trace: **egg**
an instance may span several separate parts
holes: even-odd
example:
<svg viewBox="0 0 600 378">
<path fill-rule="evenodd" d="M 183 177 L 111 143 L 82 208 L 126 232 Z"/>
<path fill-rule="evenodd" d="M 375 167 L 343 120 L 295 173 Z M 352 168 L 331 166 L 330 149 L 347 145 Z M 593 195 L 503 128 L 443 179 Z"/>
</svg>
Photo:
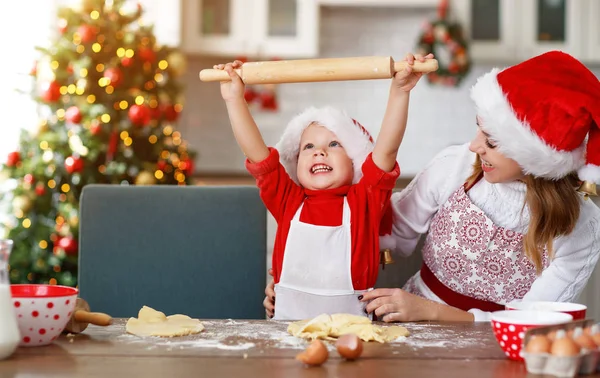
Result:
<svg viewBox="0 0 600 378">
<path fill-rule="evenodd" d="M 589 350 L 593 350 L 597 348 L 597 346 L 593 338 L 589 335 L 585 333 L 583 333 L 577 337 L 574 338 L 574 341 L 582 348 Z"/>
<path fill-rule="evenodd" d="M 540 334 L 538 335 L 533 335 L 529 340 L 525 348 L 526 352 L 534 354 L 537 353 L 550 353 L 552 343 L 550 339 L 544 335 Z"/>
<path fill-rule="evenodd" d="M 354 360 L 360 357 L 361 353 L 362 355 L 363 347 L 362 340 L 357 336 L 353 334 L 347 334 L 338 338 L 336 342 L 336 348 L 339 354 L 344 358 L 348 360 Z"/>
<path fill-rule="evenodd" d="M 557 331 L 556 339 L 553 341 L 550 352 L 552 355 L 559 356 L 574 356 L 580 353 L 580 347 L 570 338 L 566 336 L 566 334 L 563 330 Z"/>
<path fill-rule="evenodd" d="M 312 366 L 319 366 L 326 362 L 329 356 L 329 352 L 323 342 L 319 340 L 314 340 L 306 349 L 305 351 L 297 355 L 296 359 L 302 362 L 307 365 Z"/>
<path fill-rule="evenodd" d="M 592 335 L 592 338 L 598 347 L 600 347 L 600 333 L 596 333 Z"/>
<path fill-rule="evenodd" d="M 552 341 L 555 340 L 557 331 L 555 330 L 553 330 L 549 332 L 548 331 L 547 338 Z"/>
</svg>

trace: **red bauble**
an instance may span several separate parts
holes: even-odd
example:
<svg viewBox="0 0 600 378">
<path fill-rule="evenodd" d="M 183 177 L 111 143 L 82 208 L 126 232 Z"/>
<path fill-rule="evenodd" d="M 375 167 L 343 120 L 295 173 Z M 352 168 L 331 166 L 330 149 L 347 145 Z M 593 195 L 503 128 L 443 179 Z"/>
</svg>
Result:
<svg viewBox="0 0 600 378">
<path fill-rule="evenodd" d="M 63 249 L 67 255 L 76 255 L 78 251 L 78 244 L 77 240 L 76 240 L 71 237 L 63 237 L 58 240 L 58 247 Z"/>
<path fill-rule="evenodd" d="M 264 110 L 275 111 L 278 109 L 278 105 L 276 99 L 276 97 L 274 93 L 269 91 L 266 91 L 260 94 L 261 108 L 262 109 Z"/>
<path fill-rule="evenodd" d="M 41 96 L 44 101 L 51 103 L 56 102 L 60 99 L 61 95 L 60 90 L 60 84 L 55 81 L 43 83 L 41 90 Z"/>
<path fill-rule="evenodd" d="M 96 121 L 91 124 L 89 129 L 91 134 L 95 136 L 99 134 L 102 130 L 101 123 Z"/>
<path fill-rule="evenodd" d="M 153 63 L 156 59 L 156 55 L 153 49 L 148 47 L 141 47 L 138 52 L 139 56 L 142 61 L 147 62 Z"/>
<path fill-rule="evenodd" d="M 58 29 L 60 33 L 60 34 L 64 34 L 67 30 L 68 29 L 68 25 L 67 20 L 61 18 L 61 19 L 58 20 Z"/>
<path fill-rule="evenodd" d="M 72 106 L 67 109 L 65 113 L 65 117 L 67 121 L 74 124 L 78 124 L 81 122 L 82 118 L 82 114 L 80 110 L 77 106 Z"/>
<path fill-rule="evenodd" d="M 247 86 L 245 89 L 244 96 L 246 102 L 249 103 L 253 102 L 256 98 L 258 94 L 251 87 Z"/>
<path fill-rule="evenodd" d="M 123 57 L 121 60 L 121 65 L 124 67 L 130 67 L 133 63 L 134 62 L 133 58 L 127 57 Z"/>
<path fill-rule="evenodd" d="M 28 184 L 32 184 L 34 181 L 34 179 L 33 175 L 28 173 L 24 176 L 23 181 Z"/>
<path fill-rule="evenodd" d="M 178 113 L 174 105 L 170 104 L 169 104 L 167 105 L 162 106 L 162 112 L 164 116 L 164 118 L 168 121 L 173 122 L 177 120 L 179 116 L 179 111 Z"/>
<path fill-rule="evenodd" d="M 123 74 L 122 72 L 119 68 L 113 67 L 106 69 L 104 73 L 104 77 L 109 79 L 112 86 L 115 87 L 119 86 L 122 83 L 123 79 Z"/>
<path fill-rule="evenodd" d="M 46 192 L 45 185 L 42 183 L 40 182 L 36 185 L 35 190 L 36 195 L 41 196 L 45 194 Z"/>
<path fill-rule="evenodd" d="M 164 171 L 166 169 L 167 165 L 166 161 L 162 160 L 160 160 L 157 164 L 157 169 Z"/>
<path fill-rule="evenodd" d="M 8 159 L 7 157 L 6 165 L 10 167 L 14 167 L 15 166 L 21 161 L 20 152 L 16 151 L 15 151 L 8 153 Z"/>
<path fill-rule="evenodd" d="M 128 115 L 133 124 L 141 127 L 146 125 L 150 122 L 151 118 L 151 111 L 149 107 L 145 105 L 141 105 L 133 104 L 128 111 Z"/>
<path fill-rule="evenodd" d="M 84 166 L 84 162 L 81 158 L 73 156 L 70 156 L 65 159 L 65 168 L 70 174 L 82 171 Z"/>
<path fill-rule="evenodd" d="M 156 106 L 158 107 L 150 108 L 151 118 L 151 119 L 156 120 L 160 119 L 162 114 L 161 110 L 161 106 Z"/>
<path fill-rule="evenodd" d="M 82 25 L 76 30 L 79 35 L 82 42 L 85 43 L 91 42 L 95 40 L 98 32 L 98 30 L 94 27 L 90 25 Z"/>
<path fill-rule="evenodd" d="M 189 176 L 193 174 L 194 170 L 194 163 L 191 159 L 187 158 L 187 159 L 182 160 L 179 165 L 179 169 L 182 170 L 185 174 Z"/>
</svg>

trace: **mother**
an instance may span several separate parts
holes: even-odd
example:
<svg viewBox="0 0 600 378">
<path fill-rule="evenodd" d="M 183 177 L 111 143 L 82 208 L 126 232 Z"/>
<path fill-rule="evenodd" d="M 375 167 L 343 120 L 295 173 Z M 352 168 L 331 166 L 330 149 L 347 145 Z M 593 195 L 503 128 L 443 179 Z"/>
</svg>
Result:
<svg viewBox="0 0 600 378">
<path fill-rule="evenodd" d="M 479 78 L 470 93 L 477 109 L 477 134 L 470 144 L 448 148 L 437 155 L 406 189 L 392 196 L 393 224 L 390 235 L 382 237 L 381 243 L 406 257 L 412 253 L 421 235 L 428 233 L 422 250 L 424 262 L 421 269 L 400 289 L 376 289 L 365 294 L 360 300 L 368 302 L 366 310 L 384 321 L 455 320 L 488 321 L 490 312 L 502 309 L 506 303 L 515 300 L 574 301 L 582 291 L 594 268 L 600 253 L 600 209 L 575 190 L 579 179 L 592 183 L 600 181 L 600 83 L 593 73 L 573 57 L 553 50 L 501 71 L 495 69 Z M 274 310 L 274 295 L 271 283 L 266 289 L 265 308 L 270 316 Z"/>
</svg>

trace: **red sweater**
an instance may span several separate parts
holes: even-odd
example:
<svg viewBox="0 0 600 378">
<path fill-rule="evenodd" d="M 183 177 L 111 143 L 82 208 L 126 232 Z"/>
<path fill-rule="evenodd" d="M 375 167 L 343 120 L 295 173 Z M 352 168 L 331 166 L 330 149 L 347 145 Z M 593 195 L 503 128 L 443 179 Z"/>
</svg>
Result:
<svg viewBox="0 0 600 378">
<path fill-rule="evenodd" d="M 279 152 L 275 149 L 270 147 L 270 156 L 258 163 L 246 162 L 246 168 L 255 177 L 262 201 L 278 223 L 273 253 L 272 261 L 275 283 L 280 281 L 284 252 L 291 220 L 302 203 L 304 203 L 300 217 L 301 222 L 317 225 L 330 226 L 340 226 L 342 222 L 344 195 L 347 198 L 351 213 L 352 282 L 355 290 L 363 290 L 373 287 L 376 283 L 379 266 L 379 228 L 381 219 L 388 206 L 392 191 L 400 172 L 398 163 L 391 172 L 385 172 L 375 165 L 370 154 L 362 165 L 363 176 L 359 183 L 327 190 L 307 190 L 296 184 L 289 176 L 279 161 Z"/>
</svg>

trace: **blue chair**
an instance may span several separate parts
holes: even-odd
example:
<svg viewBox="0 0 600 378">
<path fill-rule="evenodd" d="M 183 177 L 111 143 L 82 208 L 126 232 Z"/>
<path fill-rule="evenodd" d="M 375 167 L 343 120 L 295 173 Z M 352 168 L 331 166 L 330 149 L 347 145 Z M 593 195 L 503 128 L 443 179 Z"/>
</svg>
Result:
<svg viewBox="0 0 600 378">
<path fill-rule="evenodd" d="M 128 186 L 95 184 L 84 187 L 80 202 L 79 279 L 80 296 L 87 301 L 93 311 L 105 312 L 115 317 L 135 317 L 144 304 L 168 315 L 178 313 L 205 319 L 264 319 L 265 312 L 262 304 L 266 282 L 266 210 L 255 187 L 244 186 L 211 187 L 189 186 Z"/>
</svg>

